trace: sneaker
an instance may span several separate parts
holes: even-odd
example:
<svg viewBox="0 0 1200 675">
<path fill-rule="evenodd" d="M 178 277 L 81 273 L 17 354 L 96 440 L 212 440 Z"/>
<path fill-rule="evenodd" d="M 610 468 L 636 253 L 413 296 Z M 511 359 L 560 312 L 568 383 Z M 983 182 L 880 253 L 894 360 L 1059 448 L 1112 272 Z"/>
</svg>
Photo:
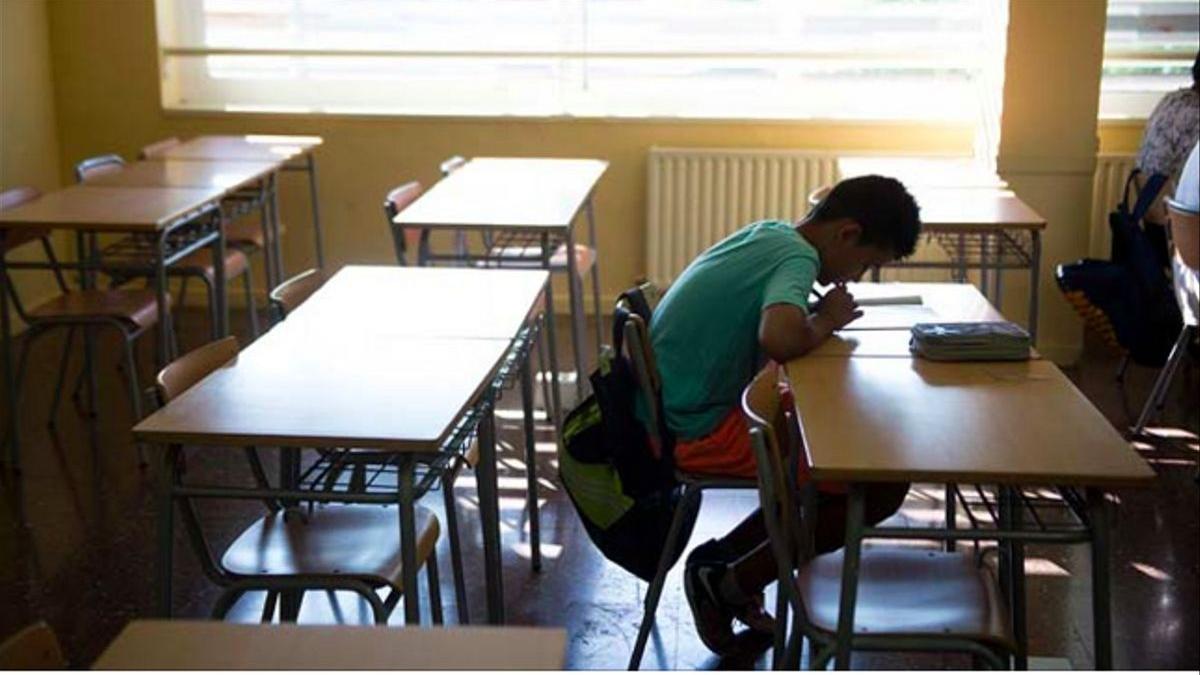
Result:
<svg viewBox="0 0 1200 675">
<path fill-rule="evenodd" d="M 765 610 L 763 594 L 757 594 L 750 602 L 740 607 L 733 608 L 732 612 L 735 619 L 745 625 L 754 632 L 773 636 L 776 628 L 775 618 Z"/>
<path fill-rule="evenodd" d="M 705 646 L 715 653 L 722 655 L 729 653 L 734 646 L 734 637 L 732 629 L 733 615 L 721 604 L 717 591 L 721 579 L 726 571 L 724 563 L 708 561 L 694 554 L 689 557 L 685 570 L 684 579 L 685 592 L 698 634 Z"/>
</svg>

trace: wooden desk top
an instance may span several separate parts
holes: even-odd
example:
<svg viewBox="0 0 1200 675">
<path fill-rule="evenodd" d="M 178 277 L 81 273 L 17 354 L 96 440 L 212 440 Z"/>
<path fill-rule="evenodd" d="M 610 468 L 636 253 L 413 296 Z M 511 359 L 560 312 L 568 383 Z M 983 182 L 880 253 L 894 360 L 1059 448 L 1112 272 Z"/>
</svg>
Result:
<svg viewBox="0 0 1200 675">
<path fill-rule="evenodd" d="M 27 225 L 66 229 L 96 231 L 158 231 L 189 212 L 219 200 L 225 192 L 224 188 L 206 187 L 181 188 L 173 187 L 95 187 L 83 185 L 75 185 L 44 194 L 34 201 L 0 212 L 0 225 Z"/>
<path fill-rule="evenodd" d="M 921 187 L 967 188 L 1007 188 L 1007 183 L 993 171 L 988 169 L 980 162 L 968 157 L 863 156 L 844 156 L 837 159 L 838 173 L 844 178 L 873 174 L 888 176 L 898 179 L 911 189 Z"/>
<path fill-rule="evenodd" d="M 863 307 L 864 316 L 846 326 L 843 331 L 910 329 L 915 323 L 930 322 L 958 322 L 1003 321 L 1004 317 L 994 309 L 976 287 L 970 284 L 897 282 L 893 283 L 853 283 L 848 285 L 848 290 L 857 299 L 919 295 L 922 299 L 922 305 L 884 305 Z"/>
<path fill-rule="evenodd" d="M 1153 471 L 1072 383 L 1050 362 L 1038 360 L 1014 363 L 948 363 L 886 358 L 799 358 L 786 364 L 809 461 L 817 480 L 863 481 L 994 482 L 1016 484 L 1061 484 L 1099 486 L 1144 485 L 1155 477 Z"/>
<path fill-rule="evenodd" d="M 239 624 L 210 621 L 162 621 L 136 620 L 130 623 L 92 666 L 97 670 L 508 670 L 556 670 L 564 667 L 566 634 L 561 628 L 504 627 L 474 627 L 396 628 L 380 626 L 318 626 Z"/>
<path fill-rule="evenodd" d="M 925 231 L 959 232 L 988 231 L 999 229 L 1045 230 L 1046 220 L 1010 191 L 990 188 L 954 188 L 917 186 L 911 190 L 920 208 L 920 217 Z"/>
<path fill-rule="evenodd" d="M 549 276 L 548 271 L 413 267 L 392 266 L 348 266 L 343 268 L 312 297 L 288 316 L 287 324 L 304 324 L 310 331 L 323 327 L 341 331 L 351 325 L 355 331 L 367 331 L 380 336 L 413 337 L 493 338 L 511 340 L 531 313 L 538 308 Z"/>
<path fill-rule="evenodd" d="M 85 181 L 86 185 L 96 187 L 208 187 L 221 189 L 227 193 L 261 179 L 277 169 L 278 163 L 252 160 L 216 160 L 208 161 L 168 159 L 141 161 L 128 165 L 119 171 L 100 174 Z"/>
<path fill-rule="evenodd" d="M 185 393 L 138 424 L 133 431 L 138 439 L 151 442 L 238 446 L 251 445 L 318 447 L 365 447 L 383 450 L 428 452 L 436 450 L 462 414 L 490 382 L 512 341 L 499 339 L 402 338 L 365 333 L 350 325 L 339 331 L 285 321 L 242 351 L 237 360 L 213 373 Z"/>
<path fill-rule="evenodd" d="M 532 230 L 563 229 L 569 227 L 607 167 L 607 162 L 593 159 L 507 158 L 475 158 L 433 186 L 393 220 L 399 225 L 435 228 Z"/>
<path fill-rule="evenodd" d="M 912 359 L 913 355 L 909 348 L 911 333 L 909 329 L 897 330 L 882 330 L 848 330 L 835 334 L 815 349 L 807 354 L 805 358 L 818 357 L 867 357 Z M 1043 358 L 1036 350 L 1031 348 L 1030 357 L 1036 359 Z"/>
<path fill-rule="evenodd" d="M 160 152 L 154 159 L 252 160 L 271 161 L 279 163 L 310 152 L 324 141 L 318 136 L 252 135 L 208 135 L 193 138 Z"/>
</svg>

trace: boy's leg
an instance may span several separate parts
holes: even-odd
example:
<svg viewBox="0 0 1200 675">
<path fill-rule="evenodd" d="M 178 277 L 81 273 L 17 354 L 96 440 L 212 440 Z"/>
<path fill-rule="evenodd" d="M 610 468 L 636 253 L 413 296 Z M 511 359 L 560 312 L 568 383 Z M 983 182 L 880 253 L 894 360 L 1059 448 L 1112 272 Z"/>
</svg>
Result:
<svg viewBox="0 0 1200 675">
<path fill-rule="evenodd" d="M 718 541 L 718 545 L 733 551 L 740 551 L 742 555 L 730 559 L 727 575 L 721 581 L 721 599 L 731 604 L 755 596 L 777 579 L 777 569 L 760 510 L 756 510 L 724 538 Z M 818 493 L 818 518 L 814 532 L 815 548 L 818 554 L 837 550 L 844 545 L 847 498 L 841 494 Z M 907 495 L 909 485 L 887 483 L 870 486 L 866 491 L 865 520 L 868 526 L 878 524 L 898 511 Z M 754 537 L 760 537 L 755 544 Z"/>
</svg>

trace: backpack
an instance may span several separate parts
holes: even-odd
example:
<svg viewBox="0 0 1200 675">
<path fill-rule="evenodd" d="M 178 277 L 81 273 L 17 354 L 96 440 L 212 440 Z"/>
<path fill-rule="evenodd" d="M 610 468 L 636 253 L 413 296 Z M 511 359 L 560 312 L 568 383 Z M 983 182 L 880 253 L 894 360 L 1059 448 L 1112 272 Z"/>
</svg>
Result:
<svg viewBox="0 0 1200 675">
<path fill-rule="evenodd" d="M 659 438 L 652 439 L 638 415 L 638 406 L 654 405 L 662 420 L 662 400 L 639 402 L 639 390 L 631 362 L 623 354 L 624 324 L 631 314 L 639 315 L 648 326 L 652 313 L 641 287 L 623 293 L 613 317 L 612 348 L 605 347 L 598 369 L 590 375 L 593 393 L 567 415 L 558 452 L 560 478 L 588 534 L 604 556 L 647 582 L 654 578 L 680 494 L 672 459 L 673 437 L 664 425 L 659 425 Z M 695 521 L 697 507 L 685 517 L 685 529 L 669 559 L 672 565 L 682 553 Z"/>
<path fill-rule="evenodd" d="M 1127 179 L 1121 202 L 1108 216 L 1112 238 L 1110 261 L 1084 259 L 1068 265 L 1060 265 L 1056 271 L 1056 281 L 1067 298 L 1090 326 L 1098 331 L 1111 344 L 1128 353 L 1133 362 L 1158 368 L 1164 364 L 1181 327 L 1182 318 L 1174 296 L 1168 269 L 1164 267 L 1158 241 L 1142 227 L 1142 220 L 1167 181 L 1163 174 L 1152 174 L 1138 193 L 1133 208 L 1129 206 L 1129 196 L 1139 171 L 1135 168 Z"/>
</svg>

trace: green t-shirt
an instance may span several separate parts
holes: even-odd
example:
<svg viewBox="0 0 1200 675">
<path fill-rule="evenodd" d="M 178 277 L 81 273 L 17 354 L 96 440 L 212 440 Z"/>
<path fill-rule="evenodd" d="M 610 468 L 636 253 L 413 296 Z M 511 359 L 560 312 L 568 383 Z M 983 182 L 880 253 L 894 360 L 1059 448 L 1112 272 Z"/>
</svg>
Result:
<svg viewBox="0 0 1200 675">
<path fill-rule="evenodd" d="M 808 297 L 821 264 L 817 250 L 798 233 L 791 222 L 761 221 L 747 226 L 718 243 L 695 259 L 669 289 L 656 309 L 651 322 L 651 337 L 661 378 L 666 422 L 678 439 L 689 440 L 708 435 L 740 400 L 741 393 L 766 358 L 760 354 L 758 332 L 762 310 L 771 304 L 792 304 L 807 310 Z"/>
</svg>

